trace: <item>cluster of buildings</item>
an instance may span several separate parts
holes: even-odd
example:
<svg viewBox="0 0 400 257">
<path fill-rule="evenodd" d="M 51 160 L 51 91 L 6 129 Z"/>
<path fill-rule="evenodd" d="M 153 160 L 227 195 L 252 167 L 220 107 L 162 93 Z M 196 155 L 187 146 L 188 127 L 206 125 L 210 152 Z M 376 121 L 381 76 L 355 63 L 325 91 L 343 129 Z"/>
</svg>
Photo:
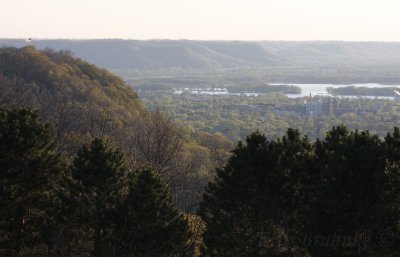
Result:
<svg viewBox="0 0 400 257">
<path fill-rule="evenodd" d="M 282 104 L 276 108 L 280 111 L 284 111 L 295 112 L 301 114 L 309 115 L 314 116 L 325 115 L 330 116 L 335 115 L 339 115 L 342 110 L 338 106 L 337 100 L 333 98 L 328 98 L 323 100 L 319 100 L 321 99 L 315 100 L 307 100 L 302 104 Z"/>
<path fill-rule="evenodd" d="M 304 104 L 288 105 L 281 105 L 278 109 L 282 111 L 291 111 L 306 115 L 315 116 L 325 115 L 328 116 L 339 116 L 345 113 L 354 113 L 358 115 L 366 113 L 378 114 L 378 108 L 370 107 L 362 107 L 358 106 L 349 107 L 343 106 L 339 104 L 336 98 L 325 98 L 322 100 L 320 99 L 316 100 L 310 99 L 304 102 Z"/>
<path fill-rule="evenodd" d="M 378 114 L 379 109 L 375 107 L 352 107 L 344 106 L 335 98 L 311 99 L 311 98 L 303 103 L 295 104 L 268 104 L 260 103 L 252 105 L 243 104 L 239 104 L 231 106 L 225 106 L 225 108 L 234 109 L 242 112 L 245 111 L 256 111 L 268 110 L 288 112 L 292 112 L 307 116 L 318 116 L 322 115 L 331 116 L 339 116 L 344 113 L 354 113 L 358 115 L 365 113 L 369 113 Z"/>
</svg>

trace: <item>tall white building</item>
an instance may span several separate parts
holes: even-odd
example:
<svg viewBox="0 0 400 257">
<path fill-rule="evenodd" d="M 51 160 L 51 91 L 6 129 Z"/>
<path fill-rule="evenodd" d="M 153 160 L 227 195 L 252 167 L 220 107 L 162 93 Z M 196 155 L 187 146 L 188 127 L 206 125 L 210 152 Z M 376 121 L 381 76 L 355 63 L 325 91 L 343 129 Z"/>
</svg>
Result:
<svg viewBox="0 0 400 257">
<path fill-rule="evenodd" d="M 306 113 L 313 116 L 317 116 L 322 114 L 322 105 L 323 105 L 321 100 L 318 100 L 314 101 L 307 101 L 305 105 Z"/>
</svg>

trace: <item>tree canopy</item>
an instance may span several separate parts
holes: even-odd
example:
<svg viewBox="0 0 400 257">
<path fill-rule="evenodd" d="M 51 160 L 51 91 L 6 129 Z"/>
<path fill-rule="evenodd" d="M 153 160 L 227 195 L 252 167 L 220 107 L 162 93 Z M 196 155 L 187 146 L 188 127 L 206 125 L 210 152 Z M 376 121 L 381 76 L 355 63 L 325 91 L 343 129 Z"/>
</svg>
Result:
<svg viewBox="0 0 400 257">
<path fill-rule="evenodd" d="M 199 213 L 206 225 L 204 236 L 204 256 L 295 256 L 307 254 L 311 256 L 394 256 L 398 251 L 399 230 L 398 225 L 399 217 L 398 206 L 400 180 L 398 174 L 398 159 L 394 159 L 398 154 L 399 128 L 382 140 L 367 131 L 348 131 L 346 127 L 340 125 L 328 132 L 326 139 L 312 143 L 295 130 L 289 129 L 286 135 L 280 139 L 270 140 L 259 133 L 254 133 L 247 137 L 245 143 L 239 143 L 225 167 L 218 171 L 216 179 L 207 186 Z"/>
</svg>

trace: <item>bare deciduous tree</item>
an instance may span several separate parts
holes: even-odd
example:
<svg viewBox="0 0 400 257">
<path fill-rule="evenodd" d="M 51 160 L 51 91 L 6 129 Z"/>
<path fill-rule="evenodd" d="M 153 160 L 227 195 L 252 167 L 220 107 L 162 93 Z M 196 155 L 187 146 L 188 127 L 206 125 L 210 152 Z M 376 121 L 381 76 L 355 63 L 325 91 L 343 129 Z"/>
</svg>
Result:
<svg viewBox="0 0 400 257">
<path fill-rule="evenodd" d="M 158 174 L 169 184 L 174 183 L 187 173 L 187 167 L 183 167 L 181 163 L 177 159 L 182 148 L 182 137 L 181 133 L 177 127 L 169 118 L 165 116 L 158 110 L 151 112 L 147 112 L 140 116 L 139 116 L 131 130 L 132 139 L 130 141 L 130 147 L 134 149 L 134 153 L 139 165 L 149 167 Z"/>
</svg>

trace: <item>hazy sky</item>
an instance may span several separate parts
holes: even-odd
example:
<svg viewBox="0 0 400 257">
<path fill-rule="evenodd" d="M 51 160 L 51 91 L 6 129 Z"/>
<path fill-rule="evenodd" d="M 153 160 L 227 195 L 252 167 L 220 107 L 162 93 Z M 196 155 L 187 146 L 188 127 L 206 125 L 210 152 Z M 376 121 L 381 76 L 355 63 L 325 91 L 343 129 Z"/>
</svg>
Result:
<svg viewBox="0 0 400 257">
<path fill-rule="evenodd" d="M 0 38 L 105 38 L 162 39 L 226 39 L 249 40 L 329 40 L 400 41 L 400 0 L 112 0 L 0 0 Z"/>
</svg>

